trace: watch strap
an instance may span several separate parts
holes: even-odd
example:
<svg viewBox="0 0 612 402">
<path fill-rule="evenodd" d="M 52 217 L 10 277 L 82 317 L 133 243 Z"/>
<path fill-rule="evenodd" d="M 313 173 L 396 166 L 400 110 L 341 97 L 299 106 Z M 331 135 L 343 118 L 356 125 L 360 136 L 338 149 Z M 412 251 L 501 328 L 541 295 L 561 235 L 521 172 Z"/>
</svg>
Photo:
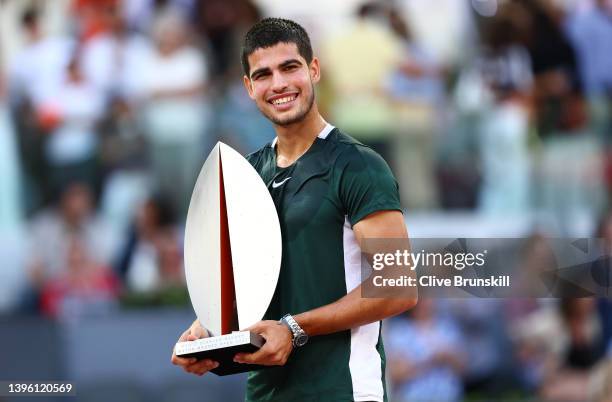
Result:
<svg viewBox="0 0 612 402">
<path fill-rule="evenodd" d="M 307 340 L 307 335 L 305 331 L 301 328 L 297 322 L 290 314 L 287 314 L 281 318 L 280 322 L 288 327 L 292 334 L 292 342 L 295 347 L 303 346 L 304 343 L 303 340 L 305 337 Z M 295 342 L 298 340 L 303 342 Z"/>
</svg>

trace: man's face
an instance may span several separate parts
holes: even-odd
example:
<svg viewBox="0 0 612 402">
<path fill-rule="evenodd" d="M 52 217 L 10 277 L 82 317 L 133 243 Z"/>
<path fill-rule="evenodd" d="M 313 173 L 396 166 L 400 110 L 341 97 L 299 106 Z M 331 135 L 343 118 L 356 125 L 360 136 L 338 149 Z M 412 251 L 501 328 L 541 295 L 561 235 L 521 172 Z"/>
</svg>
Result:
<svg viewBox="0 0 612 402">
<path fill-rule="evenodd" d="M 314 83 L 318 82 L 320 77 L 319 63 L 315 57 L 309 66 L 306 61 L 299 53 L 297 47 L 294 43 L 279 43 L 269 48 L 259 48 L 248 57 L 250 69 L 249 76 L 244 76 L 244 83 L 249 95 L 256 103 L 260 111 L 275 124 L 281 126 L 285 126 L 302 121 L 314 105 Z"/>
</svg>

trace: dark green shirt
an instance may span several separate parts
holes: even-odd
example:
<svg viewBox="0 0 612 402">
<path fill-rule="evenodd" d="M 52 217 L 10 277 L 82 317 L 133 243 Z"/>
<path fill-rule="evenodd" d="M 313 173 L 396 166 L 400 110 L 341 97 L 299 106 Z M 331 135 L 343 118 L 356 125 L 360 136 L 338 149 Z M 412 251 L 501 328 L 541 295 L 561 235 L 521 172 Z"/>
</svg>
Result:
<svg viewBox="0 0 612 402">
<path fill-rule="evenodd" d="M 370 148 L 328 125 L 321 133 L 305 154 L 289 167 L 279 168 L 276 163 L 275 142 L 246 157 L 265 182 L 275 203 L 281 227 L 283 250 L 279 282 L 265 318 L 277 320 L 287 313 L 294 315 L 337 301 L 361 283 L 361 254 L 351 227 L 372 212 L 384 210 L 400 210 L 398 186 L 388 166 L 382 158 Z M 380 321 L 360 327 L 328 335 L 312 337 L 306 345 L 293 351 L 286 365 L 250 372 L 247 388 L 247 401 L 305 402 L 310 401 L 386 401 L 384 382 L 385 357 L 380 332 Z"/>
</svg>

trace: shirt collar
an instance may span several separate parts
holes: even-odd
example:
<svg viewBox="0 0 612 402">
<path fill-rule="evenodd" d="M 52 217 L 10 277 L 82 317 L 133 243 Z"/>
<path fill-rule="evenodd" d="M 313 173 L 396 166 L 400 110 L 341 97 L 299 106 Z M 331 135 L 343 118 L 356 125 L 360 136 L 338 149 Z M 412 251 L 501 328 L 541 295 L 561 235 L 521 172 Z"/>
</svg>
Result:
<svg viewBox="0 0 612 402">
<path fill-rule="evenodd" d="M 332 125 L 326 122 L 326 126 L 320 132 L 317 137 L 322 139 L 326 139 L 327 137 L 335 127 Z M 275 137 L 271 144 L 271 147 L 274 148 L 277 142 L 278 137 Z"/>
</svg>

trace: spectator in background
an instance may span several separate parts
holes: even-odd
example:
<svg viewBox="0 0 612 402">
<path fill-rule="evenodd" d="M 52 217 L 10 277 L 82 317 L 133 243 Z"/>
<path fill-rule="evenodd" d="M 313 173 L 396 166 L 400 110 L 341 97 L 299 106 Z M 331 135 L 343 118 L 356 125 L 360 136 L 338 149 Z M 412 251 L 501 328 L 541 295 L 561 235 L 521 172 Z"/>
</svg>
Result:
<svg viewBox="0 0 612 402">
<path fill-rule="evenodd" d="M 540 0 L 536 1 L 520 0 L 517 2 L 523 6 L 530 21 L 525 26 L 527 33 L 525 39 L 532 63 L 532 67 L 535 80 L 535 103 L 537 115 L 537 126 L 540 136 L 545 138 L 551 136 L 559 135 L 569 131 L 583 129 L 585 121 L 584 107 L 582 95 L 582 85 L 578 71 L 578 60 L 574 49 L 562 28 L 564 17 L 563 10 L 550 0 Z"/>
<path fill-rule="evenodd" d="M 148 168 L 147 151 L 144 134 L 138 120 L 137 106 L 132 105 L 121 98 L 113 98 L 100 125 L 101 140 L 100 149 L 100 161 L 103 172 L 103 186 L 100 202 L 100 211 L 104 219 L 113 226 L 116 233 L 123 233 L 129 226 L 139 204 L 145 200 L 152 190 L 152 180 L 151 173 Z"/>
<path fill-rule="evenodd" d="M 391 135 L 396 127 L 395 117 L 385 85 L 387 79 L 398 67 L 402 51 L 400 42 L 389 29 L 386 6 L 376 2 L 367 2 L 358 7 L 356 19 L 347 30 L 328 40 L 323 51 L 324 68 L 333 92 L 332 119 L 341 129 L 351 133 L 357 139 L 370 146 L 384 158 L 395 172 L 392 154 Z"/>
<path fill-rule="evenodd" d="M 612 35 L 612 3 L 607 0 L 594 0 L 592 6 L 586 10 L 575 8 L 572 14 L 568 15 L 565 27 L 569 37 L 576 51 L 578 68 L 585 93 L 595 102 L 606 102 L 608 107 L 612 93 L 612 43 L 610 39 Z M 607 136 L 612 134 L 607 131 Z M 608 143 L 612 138 L 607 138 Z M 605 127 L 609 130 L 609 125 Z"/>
<path fill-rule="evenodd" d="M 103 174 L 104 185 L 101 197 L 101 212 L 115 228 L 117 232 L 122 233 L 130 223 L 137 204 L 143 200 L 150 190 L 150 175 L 146 170 L 146 150 L 144 138 L 138 119 L 142 75 L 151 45 L 149 39 L 142 35 L 130 31 L 118 5 L 112 9 L 110 17 L 110 29 L 100 33 L 84 44 L 83 51 L 81 56 L 84 75 L 104 97 L 105 112 L 99 126 L 100 137 L 99 160 Z"/>
<path fill-rule="evenodd" d="M 607 189 L 609 195 L 612 190 L 612 56 L 612 2 L 605 0 L 595 0 L 590 8 L 583 11 L 576 9 L 568 16 L 565 28 L 576 50 L 580 75 L 589 104 L 591 128 L 595 131 L 605 147 Z"/>
<path fill-rule="evenodd" d="M 386 334 L 388 364 L 387 368 L 392 386 L 395 401 L 461 401 L 463 393 L 461 375 L 466 364 L 462 344 L 462 337 L 455 323 L 449 320 L 443 320 L 436 314 L 434 300 L 425 298 L 421 298 L 411 312 L 398 317 L 390 322 Z"/>
<path fill-rule="evenodd" d="M 121 9 L 127 24 L 131 30 L 151 36 L 151 29 L 154 25 L 154 21 L 161 15 L 168 12 L 175 12 L 179 13 L 187 20 L 192 23 L 197 13 L 199 4 L 208 2 L 209 0 L 203 2 L 198 0 L 123 0 Z"/>
<path fill-rule="evenodd" d="M 541 397 L 546 400 L 561 401 L 590 400 L 599 391 L 592 388 L 592 378 L 598 368 L 597 365 L 602 362 L 605 355 L 605 346 L 603 342 L 601 330 L 601 323 L 597 314 L 595 299 L 591 298 L 582 298 L 578 299 L 562 299 L 560 305 L 560 316 L 563 329 L 563 333 L 556 335 L 565 338 L 564 347 L 548 368 L 540 392 Z"/>
<path fill-rule="evenodd" d="M 48 128 L 48 138 L 45 145 L 45 155 L 49 169 L 47 173 L 51 186 L 54 198 L 58 197 L 59 191 L 74 181 L 84 182 L 98 194 L 101 174 L 98 161 L 99 141 L 98 125 L 105 111 L 103 95 L 99 89 L 86 79 L 82 72 L 78 54 L 75 54 L 67 67 L 62 81 L 51 99 L 56 109 L 56 119 Z"/>
<path fill-rule="evenodd" d="M 515 377 L 524 391 L 531 395 L 536 394 L 547 374 L 547 370 L 552 364 L 556 356 L 560 354 L 564 346 L 563 331 L 557 312 L 557 300 L 552 300 L 538 299 L 530 309 L 526 300 L 514 300 L 515 308 L 517 303 L 523 304 L 524 312 L 515 312 L 510 318 L 508 326 L 513 343 L 513 357 L 516 362 Z M 534 248 L 531 253 L 542 253 L 543 244 L 533 244 L 539 251 Z"/>
<path fill-rule="evenodd" d="M 81 56 L 83 73 L 87 80 L 93 84 L 104 96 L 105 102 L 111 104 L 116 101 L 121 101 L 133 107 L 134 102 L 137 95 L 139 77 L 144 66 L 143 62 L 150 45 L 147 39 L 139 35 L 130 33 L 118 7 L 109 9 L 109 29 L 102 32 L 84 44 Z"/>
<path fill-rule="evenodd" d="M 428 1 L 412 0 L 395 0 L 394 3 L 410 28 L 412 42 L 429 58 L 429 62 L 437 65 L 444 74 L 441 78 L 451 82 L 460 66 L 471 61 L 476 54 L 477 48 L 472 5 L 490 2 L 443 0 Z M 457 108 L 449 107 L 437 112 L 435 117 L 438 124 L 432 128 L 440 131 L 440 140 L 436 142 L 434 172 L 436 176 L 436 187 L 429 192 L 435 196 L 434 208 L 438 206 L 444 209 L 474 209 L 477 204 L 477 194 L 479 182 L 479 176 L 473 126 L 469 120 L 454 120 Z M 407 200 L 413 199 L 414 195 L 406 194 Z M 426 199 L 418 201 L 422 204 Z M 399 163 L 409 163 L 403 160 Z"/>
<path fill-rule="evenodd" d="M 400 63 L 387 79 L 386 89 L 392 101 L 396 118 L 394 157 L 397 166 L 396 173 L 400 184 L 402 204 L 411 210 L 416 208 L 433 209 L 438 205 L 438 196 L 435 181 L 436 138 L 443 125 L 444 116 L 442 108 L 445 96 L 443 69 L 427 50 L 416 43 L 408 26 L 396 8 L 391 8 L 388 13 L 390 27 L 401 42 Z"/>
<path fill-rule="evenodd" d="M 119 283 L 109 268 L 96 263 L 87 247 L 77 235 L 68 239 L 68 246 L 66 264 L 60 275 L 45 282 L 41 290 L 41 312 L 50 317 L 65 320 L 73 320 L 85 316 L 104 314 L 114 310 L 119 292 Z"/>
<path fill-rule="evenodd" d="M 46 179 L 47 167 L 44 153 L 45 131 L 57 121 L 57 107 L 53 101 L 53 97 L 61 83 L 75 45 L 71 38 L 47 36 L 42 30 L 39 11 L 35 8 L 27 8 L 21 18 L 21 25 L 25 40 L 25 47 L 9 62 L 7 88 L 8 86 L 10 104 L 17 134 L 18 147 L 24 170 L 24 195 L 25 211 L 29 214 L 51 200 L 51 192 Z"/>
<path fill-rule="evenodd" d="M 437 62 L 448 67 L 454 67 L 468 60 L 474 55 L 476 48 L 476 37 L 474 27 L 473 11 L 470 4 L 487 2 L 469 2 L 450 0 L 423 1 L 419 0 L 394 0 L 404 19 L 411 28 L 415 42 L 428 51 Z"/>
<path fill-rule="evenodd" d="M 122 247 L 116 270 L 125 284 L 126 290 L 138 293 L 151 293 L 175 286 L 184 286 L 183 270 L 179 239 L 180 235 L 176 227 L 175 215 L 171 205 L 168 201 L 160 197 L 155 197 L 149 199 L 141 205 L 137 212 L 134 225 L 130 228 L 126 241 Z"/>
<path fill-rule="evenodd" d="M 114 237 L 105 224 L 94 215 L 93 195 L 91 189 L 85 184 L 75 182 L 68 185 L 62 193 L 57 207 L 42 211 L 33 218 L 29 229 L 30 239 L 27 267 L 31 277 L 31 294 L 26 307 L 32 307 L 32 297 L 36 298 L 38 293 L 45 283 L 63 276 L 68 265 L 68 259 L 71 242 L 75 238 L 79 240 L 86 249 L 86 253 L 97 266 L 108 266 L 115 253 Z"/>
<path fill-rule="evenodd" d="M 211 74 L 222 78 L 233 69 L 236 54 L 239 54 L 242 36 L 247 31 L 249 26 L 261 18 L 259 11 L 255 5 L 249 0 L 209 0 L 198 3 L 197 12 L 197 26 L 204 37 L 208 38 L 211 54 Z"/>
<path fill-rule="evenodd" d="M 77 34 L 79 42 L 86 42 L 100 34 L 112 29 L 113 19 L 113 15 L 120 5 L 122 0 L 73 0 L 72 5 L 72 11 L 74 15 L 74 19 L 77 24 Z"/>
<path fill-rule="evenodd" d="M 559 268 L 551 240 L 538 230 L 534 230 L 523 242 L 516 265 L 515 271 L 518 275 L 513 279 L 513 287 L 518 297 L 503 300 L 504 307 L 503 316 L 505 320 L 505 327 L 511 341 L 513 356 L 508 360 L 514 364 L 514 380 L 518 388 L 528 395 L 532 395 L 536 393 L 544 377 L 546 368 L 549 363 L 551 356 L 558 353 L 562 346 L 559 338 L 554 335 L 556 331 L 561 332 L 557 315 L 557 300 L 546 296 L 561 293 L 555 281 L 547 281 L 547 272 L 553 272 Z"/>
<path fill-rule="evenodd" d="M 21 25 L 25 40 L 25 46 L 10 62 L 8 72 L 8 87 L 11 102 L 13 106 L 29 103 L 34 109 L 44 107 L 50 95 L 54 94 L 63 76 L 74 50 L 75 43 L 72 39 L 65 37 L 57 37 L 46 35 L 41 26 L 41 15 L 37 8 L 27 8 L 21 18 Z"/>
<path fill-rule="evenodd" d="M 149 142 L 153 174 L 160 193 L 170 198 L 175 209 L 185 215 L 195 180 L 204 156 L 206 131 L 211 118 L 208 102 L 205 95 L 208 82 L 207 66 L 201 52 L 189 42 L 189 27 L 179 14 L 169 13 L 160 16 L 155 23 L 154 32 L 155 46 L 143 62 L 142 79 L 142 93 L 145 103 L 143 113 L 144 130 Z"/>
<path fill-rule="evenodd" d="M 592 298 L 565 298 L 556 303 L 556 301 L 541 299 L 540 308 L 512 323 L 512 332 L 518 364 L 518 376 L 528 388 L 536 391 L 541 399 L 555 401 L 591 400 L 603 390 L 605 383 L 598 380 L 607 374 L 604 359 L 606 346 L 602 334 L 601 322 L 596 310 L 596 300 Z"/>
<path fill-rule="evenodd" d="M 527 11 L 531 21 L 527 25 L 526 43 L 530 54 L 534 76 L 534 99 L 536 126 L 542 145 L 538 160 L 538 174 L 536 186 L 539 204 L 553 219 L 559 233 L 587 235 L 593 232 L 592 224 L 600 213 L 604 196 L 602 174 L 603 170 L 602 157 L 597 140 L 588 128 L 583 89 L 578 68 L 579 62 L 576 53 L 563 28 L 565 15 L 555 2 L 548 0 L 532 1 L 518 0 Z"/>
<path fill-rule="evenodd" d="M 509 387 L 506 374 L 510 364 L 503 352 L 508 349 L 509 344 L 505 330 L 505 323 L 497 318 L 501 316 L 503 307 L 501 299 L 489 298 L 466 297 L 455 299 L 446 299 L 438 301 L 440 314 L 447 320 L 451 320 L 458 326 L 462 336 L 460 349 L 468 356 L 465 360 L 462 375 L 465 392 L 491 397 L 498 395 Z"/>
<path fill-rule="evenodd" d="M 531 201 L 529 197 L 531 172 L 528 139 L 533 84 L 530 55 L 522 43 L 522 30 L 528 17 L 522 6 L 512 3 L 500 6 L 496 15 L 486 20 L 484 30 L 484 48 L 481 56 L 476 59 L 476 67 L 483 81 L 483 101 L 478 135 L 483 177 L 479 200 L 479 208 L 484 214 L 522 216 L 530 211 Z"/>
</svg>

